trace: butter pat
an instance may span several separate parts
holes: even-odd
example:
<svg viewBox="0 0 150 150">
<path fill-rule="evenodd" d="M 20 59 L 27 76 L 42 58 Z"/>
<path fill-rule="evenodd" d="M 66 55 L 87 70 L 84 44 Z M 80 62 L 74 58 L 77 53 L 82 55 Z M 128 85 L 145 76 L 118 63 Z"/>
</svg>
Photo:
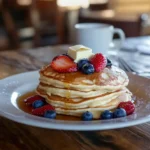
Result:
<svg viewBox="0 0 150 150">
<path fill-rule="evenodd" d="M 92 55 L 93 57 L 92 49 L 89 48 L 82 45 L 74 45 L 76 46 L 69 47 L 68 54 L 68 55 L 74 59 L 74 62 L 78 63 L 77 62 L 81 59 L 85 58 L 89 59 Z"/>
</svg>

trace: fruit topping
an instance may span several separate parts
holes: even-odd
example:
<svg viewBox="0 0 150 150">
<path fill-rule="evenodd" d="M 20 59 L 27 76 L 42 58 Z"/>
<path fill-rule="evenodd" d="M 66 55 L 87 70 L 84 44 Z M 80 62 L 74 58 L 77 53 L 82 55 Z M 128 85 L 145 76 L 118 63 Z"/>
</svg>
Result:
<svg viewBox="0 0 150 150">
<path fill-rule="evenodd" d="M 112 65 L 111 61 L 107 58 L 107 63 L 106 67 L 111 67 Z"/>
<path fill-rule="evenodd" d="M 39 108 L 33 109 L 32 112 L 33 115 L 42 116 L 44 115 L 45 111 L 50 110 L 54 110 L 54 107 L 49 104 L 48 104 L 46 105 L 45 105 Z"/>
<path fill-rule="evenodd" d="M 91 121 L 93 118 L 93 114 L 90 112 L 88 111 L 82 114 L 82 120 L 87 121 Z"/>
<path fill-rule="evenodd" d="M 44 116 L 45 118 L 49 118 L 52 119 L 56 118 L 56 111 L 52 110 L 47 110 L 46 112 L 45 110 Z"/>
<path fill-rule="evenodd" d="M 37 100 L 40 100 L 45 101 L 45 98 L 44 98 L 39 95 L 36 95 L 29 97 L 23 101 L 28 105 L 32 105 L 33 102 Z"/>
<path fill-rule="evenodd" d="M 32 105 L 33 108 L 37 108 L 42 107 L 45 103 L 45 102 L 41 100 L 37 100 L 33 102 Z"/>
<path fill-rule="evenodd" d="M 121 102 L 118 106 L 118 108 L 122 108 L 126 110 L 127 115 L 128 115 L 132 114 L 135 110 L 135 105 L 130 101 L 126 102 Z"/>
<path fill-rule="evenodd" d="M 105 68 L 107 63 L 107 58 L 106 60 L 105 56 L 100 53 L 98 53 L 94 55 L 90 60 L 90 61 L 93 65 L 95 69 L 96 72 L 100 72 L 101 71 Z"/>
<path fill-rule="evenodd" d="M 77 65 L 72 59 L 67 56 L 63 55 L 61 55 L 56 58 L 51 62 L 51 66 L 55 71 L 63 73 L 69 72 L 73 72 L 77 71 Z"/>
<path fill-rule="evenodd" d="M 78 70 L 81 70 L 83 65 L 90 62 L 89 61 L 88 59 L 82 59 L 78 61 L 80 62 L 77 63 Z"/>
<path fill-rule="evenodd" d="M 90 74 L 94 73 L 94 66 L 92 64 L 88 63 L 87 63 L 82 66 L 82 70 L 81 71 L 85 74 Z"/>
<path fill-rule="evenodd" d="M 107 110 L 105 110 L 105 111 L 101 113 L 101 115 L 100 119 L 112 119 L 113 117 L 113 113 L 111 111 Z"/>
<path fill-rule="evenodd" d="M 113 113 L 113 117 L 116 118 L 125 117 L 127 115 L 125 109 L 121 108 L 116 109 Z"/>
</svg>

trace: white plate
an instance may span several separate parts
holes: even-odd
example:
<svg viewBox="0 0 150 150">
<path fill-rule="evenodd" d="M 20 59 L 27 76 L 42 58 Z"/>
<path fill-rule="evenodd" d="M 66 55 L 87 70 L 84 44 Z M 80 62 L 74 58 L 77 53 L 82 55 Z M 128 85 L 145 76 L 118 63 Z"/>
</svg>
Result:
<svg viewBox="0 0 150 150">
<path fill-rule="evenodd" d="M 39 127 L 44 128 L 56 129 L 67 130 L 104 130 L 108 129 L 121 128 L 135 125 L 143 123 L 150 121 L 150 80 L 145 78 L 130 74 L 129 75 L 130 81 L 129 88 L 136 98 L 136 109 L 135 113 L 126 117 L 115 119 L 106 120 L 88 121 L 73 121 L 53 120 L 41 117 L 36 116 L 26 113 L 18 108 L 17 103 L 17 98 L 23 94 L 28 92 L 34 90 L 38 84 L 38 81 L 39 75 L 37 71 L 33 72 L 29 72 L 16 75 L 7 78 L 0 81 L 0 115 L 14 121 L 25 124 Z"/>
</svg>

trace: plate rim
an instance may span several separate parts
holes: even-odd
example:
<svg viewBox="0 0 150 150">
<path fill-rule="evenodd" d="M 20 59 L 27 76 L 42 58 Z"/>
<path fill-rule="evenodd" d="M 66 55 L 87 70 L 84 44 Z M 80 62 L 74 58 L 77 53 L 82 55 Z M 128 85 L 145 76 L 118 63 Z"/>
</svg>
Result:
<svg viewBox="0 0 150 150">
<path fill-rule="evenodd" d="M 1 107 L 0 110 L 0 116 L 1 116 L 16 122 L 32 126 L 36 126 L 36 127 L 53 129 L 64 130 L 74 130 L 79 131 L 104 130 L 114 129 L 127 127 L 136 125 L 148 122 L 150 121 L 150 115 L 146 116 L 145 117 L 141 119 L 141 118 L 134 120 L 126 122 L 117 122 L 117 124 L 113 124 L 111 121 L 111 128 L 109 124 L 107 126 L 105 123 L 101 124 L 101 121 L 103 120 L 90 121 L 65 121 L 57 120 L 53 121 L 50 119 L 40 117 L 32 115 L 27 113 L 22 110 L 18 110 L 23 112 L 21 113 L 25 115 L 17 116 L 15 116 L 6 112 L 1 111 Z M 12 79 L 18 77 L 16 76 L 21 76 L 25 74 L 29 75 L 30 74 L 38 74 L 38 70 L 34 71 L 30 71 L 16 74 L 5 78 L 0 81 L 0 85 L 2 85 Z M 83 123 L 81 124 L 77 124 L 75 123 L 78 122 Z M 124 118 L 117 118 L 119 119 L 123 119 L 127 117 L 122 117 Z M 47 122 L 43 124 L 42 120 Z M 20 117 L 24 117 L 24 119 L 20 119 Z M 15 106 L 11 103 L 14 108 Z M 145 77 L 140 77 L 143 78 Z M 9 99 L 10 101 L 10 96 Z M 145 79 L 147 79 L 146 77 Z M 112 120 L 114 120 L 113 118 Z M 74 122 L 75 124 L 73 124 Z M 26 121 L 27 120 L 29 121 Z"/>
</svg>

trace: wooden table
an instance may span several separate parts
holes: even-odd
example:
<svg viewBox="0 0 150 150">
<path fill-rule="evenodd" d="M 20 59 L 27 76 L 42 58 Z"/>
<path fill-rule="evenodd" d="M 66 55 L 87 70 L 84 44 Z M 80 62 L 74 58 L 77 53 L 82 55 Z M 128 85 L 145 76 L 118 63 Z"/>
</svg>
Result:
<svg viewBox="0 0 150 150">
<path fill-rule="evenodd" d="M 150 122 L 143 124 L 131 127 L 120 129 L 111 130 L 105 131 L 89 131 L 85 132 L 71 131 L 53 130 L 34 127 L 17 123 L 1 117 L 0 120 L 0 150 L 150 150 Z M 4 78 L 13 74 L 34 70 L 40 69 L 43 65 L 49 63 L 50 58 L 54 56 L 48 55 L 50 51 L 54 51 L 59 54 L 60 46 L 55 47 L 39 48 L 40 49 L 32 50 L 8 51 L 0 52 L 0 79 Z"/>
</svg>

